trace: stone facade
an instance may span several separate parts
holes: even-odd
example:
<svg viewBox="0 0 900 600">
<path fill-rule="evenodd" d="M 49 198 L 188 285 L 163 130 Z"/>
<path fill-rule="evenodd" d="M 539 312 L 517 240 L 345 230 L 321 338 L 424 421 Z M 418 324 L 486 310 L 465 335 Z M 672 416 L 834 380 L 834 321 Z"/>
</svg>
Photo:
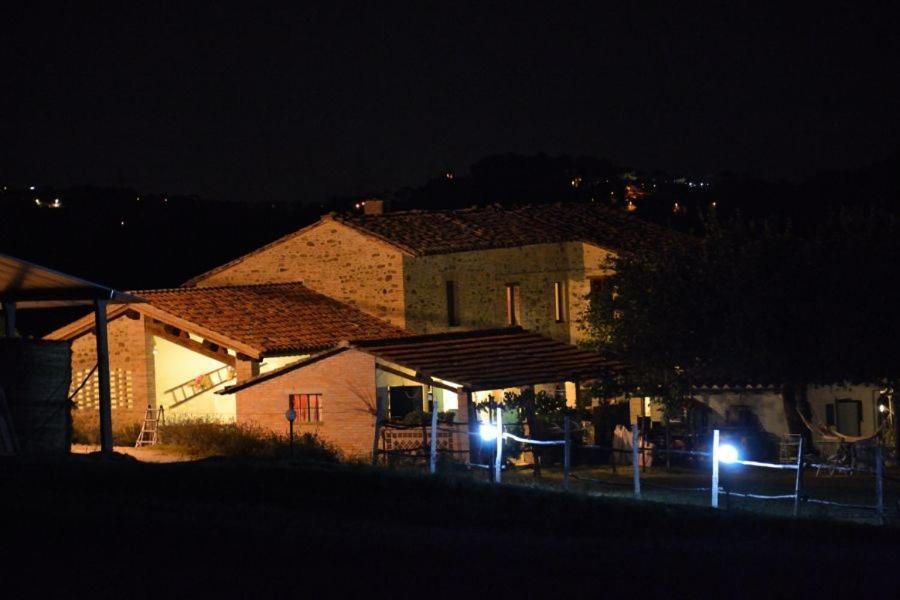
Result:
<svg viewBox="0 0 900 600">
<path fill-rule="evenodd" d="M 148 405 L 155 405 L 155 375 L 152 348 L 152 337 L 147 333 L 143 316 L 132 317 L 125 315 L 108 322 L 111 386 L 113 408 L 112 415 L 114 428 L 138 422 L 142 422 Z M 89 332 L 72 340 L 72 387 L 77 387 L 97 362 L 95 334 Z M 77 412 L 98 412 L 95 404 L 97 396 L 97 377 L 96 370 L 81 392 L 75 398 Z"/>
<path fill-rule="evenodd" d="M 371 456 L 374 432 L 376 401 L 375 359 L 370 355 L 354 350 L 349 350 L 302 368 L 288 372 L 278 377 L 258 383 L 236 394 L 237 423 L 253 424 L 284 435 L 288 435 L 289 425 L 285 417 L 291 394 L 322 394 L 323 419 L 321 423 L 301 423 L 298 418 L 294 425 L 296 434 L 313 433 L 334 444 L 346 454 L 352 456 Z"/>
<path fill-rule="evenodd" d="M 540 244 L 518 247 L 404 258 L 405 307 L 407 329 L 421 333 L 508 326 L 506 285 L 518 285 L 519 323 L 525 328 L 564 342 L 575 343 L 581 339 L 579 320 L 587 307 L 586 297 L 590 289 L 589 278 L 604 275 L 603 265 L 610 252 L 579 242 L 569 242 L 558 244 Z M 459 326 L 448 326 L 446 289 L 448 280 L 454 284 Z M 555 286 L 558 281 L 564 288 L 563 319 L 557 322 L 555 306 Z"/>
<path fill-rule="evenodd" d="M 326 217 L 319 222 L 294 235 L 284 239 L 245 257 L 229 267 L 198 280 L 197 285 L 202 287 L 268 283 L 301 282 L 311 289 L 356 307 L 365 312 L 401 327 L 405 326 L 402 253 L 393 246 Z"/>
</svg>

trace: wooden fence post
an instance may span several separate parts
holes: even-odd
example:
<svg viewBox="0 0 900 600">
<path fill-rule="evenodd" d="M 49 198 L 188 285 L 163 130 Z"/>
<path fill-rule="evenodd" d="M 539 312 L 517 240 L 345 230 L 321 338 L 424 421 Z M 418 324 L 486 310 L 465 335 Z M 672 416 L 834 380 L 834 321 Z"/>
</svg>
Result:
<svg viewBox="0 0 900 600">
<path fill-rule="evenodd" d="M 883 458 L 881 446 L 875 446 L 875 467 L 876 489 L 876 511 L 878 519 L 880 525 L 884 525 L 885 519 L 883 485 Z"/>
<path fill-rule="evenodd" d="M 432 401 L 431 428 L 430 453 L 429 470 L 430 474 L 436 474 L 437 458 L 437 447 L 438 425 L 438 413 L 437 406 L 433 398 L 433 392 L 430 386 L 428 394 Z"/>
<path fill-rule="evenodd" d="M 379 451 L 379 443 L 380 439 L 382 422 L 384 417 L 384 404 L 383 400 L 380 396 L 376 396 L 376 407 L 374 433 L 372 457 L 372 466 L 377 466 Z"/>
<path fill-rule="evenodd" d="M 640 471 L 639 450 L 639 428 L 637 423 L 634 423 L 632 431 L 632 449 L 633 477 L 634 495 L 635 499 L 641 499 Z"/>
<path fill-rule="evenodd" d="M 718 508 L 719 471 L 719 437 L 720 431 L 717 429 L 713 431 L 713 440 L 711 457 L 712 461 L 711 501 L 711 507 Z"/>
<path fill-rule="evenodd" d="M 564 453 L 563 457 L 564 477 L 564 489 L 569 491 L 570 481 L 569 483 L 570 473 L 571 450 L 570 429 L 570 421 L 567 415 L 564 418 Z"/>
<path fill-rule="evenodd" d="M 803 470 L 804 466 L 803 459 L 803 437 L 800 436 L 798 445 L 797 470 L 795 479 L 794 502 L 793 515 L 795 519 L 800 516 L 800 505 L 803 486 Z"/>
</svg>

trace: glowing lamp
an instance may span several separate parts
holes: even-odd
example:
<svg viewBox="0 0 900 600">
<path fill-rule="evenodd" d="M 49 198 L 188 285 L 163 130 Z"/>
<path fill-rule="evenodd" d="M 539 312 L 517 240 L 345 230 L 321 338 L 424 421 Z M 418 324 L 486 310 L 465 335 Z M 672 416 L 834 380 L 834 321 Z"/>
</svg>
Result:
<svg viewBox="0 0 900 600">
<path fill-rule="evenodd" d="M 879 412 L 883 413 L 887 410 L 885 405 L 883 404 L 879 404 L 878 411 L 879 409 Z"/>
<path fill-rule="evenodd" d="M 480 435 L 483 440 L 488 441 L 494 440 L 498 437 L 499 426 L 487 423 L 480 425 Z"/>
<path fill-rule="evenodd" d="M 719 445 L 718 452 L 718 456 L 719 462 L 728 464 L 737 462 L 739 458 L 738 451 L 733 445 L 727 444 Z"/>
</svg>

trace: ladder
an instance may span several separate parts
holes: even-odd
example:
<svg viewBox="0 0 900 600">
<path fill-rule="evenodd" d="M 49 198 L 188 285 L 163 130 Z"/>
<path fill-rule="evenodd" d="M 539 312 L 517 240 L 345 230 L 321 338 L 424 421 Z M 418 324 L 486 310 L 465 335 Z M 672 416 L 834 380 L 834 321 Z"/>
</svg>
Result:
<svg viewBox="0 0 900 600">
<path fill-rule="evenodd" d="M 164 408 L 160 407 L 156 409 L 148 406 L 143 424 L 140 432 L 135 443 L 135 447 L 154 445 L 160 442 L 159 435 L 159 425 L 165 423 L 164 416 Z"/>
</svg>

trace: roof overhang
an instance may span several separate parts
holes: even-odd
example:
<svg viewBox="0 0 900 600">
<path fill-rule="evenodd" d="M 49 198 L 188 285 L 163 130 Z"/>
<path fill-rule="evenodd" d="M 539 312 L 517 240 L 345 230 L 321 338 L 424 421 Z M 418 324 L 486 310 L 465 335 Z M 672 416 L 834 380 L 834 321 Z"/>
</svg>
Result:
<svg viewBox="0 0 900 600">
<path fill-rule="evenodd" d="M 17 308 L 53 308 L 90 305 L 99 300 L 116 304 L 143 301 L 138 297 L 36 264 L 0 253 L 0 303 L 14 303 Z"/>
</svg>

